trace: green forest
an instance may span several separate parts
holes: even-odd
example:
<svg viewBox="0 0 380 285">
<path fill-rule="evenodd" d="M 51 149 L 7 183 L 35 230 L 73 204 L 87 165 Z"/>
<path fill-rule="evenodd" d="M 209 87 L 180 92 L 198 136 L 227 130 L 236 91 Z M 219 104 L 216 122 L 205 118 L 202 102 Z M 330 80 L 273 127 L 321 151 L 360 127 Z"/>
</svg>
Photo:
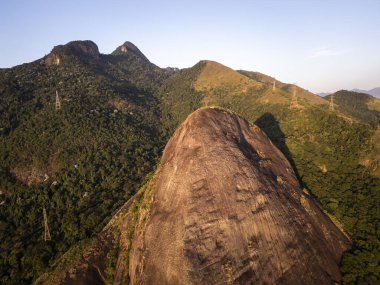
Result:
<svg viewBox="0 0 380 285">
<path fill-rule="evenodd" d="M 75 42 L 52 50 L 64 60 L 61 65 L 47 65 L 37 61 L 12 68 L 0 70 L 0 244 L 0 284 L 29 284 L 48 269 L 57 263 L 62 254 L 82 240 L 95 236 L 106 224 L 114 212 L 138 191 L 147 176 L 157 165 L 166 142 L 175 129 L 191 112 L 205 105 L 205 98 L 211 98 L 214 105 L 230 109 L 262 128 L 273 142 L 287 157 L 295 169 L 302 186 L 311 193 L 335 222 L 343 227 L 353 240 L 353 248 L 342 257 L 343 284 L 376 284 L 380 279 L 380 243 L 379 220 L 380 180 L 373 173 L 376 162 L 367 166 L 359 163 L 362 157 L 375 151 L 378 141 L 372 139 L 379 123 L 380 112 L 366 108 L 366 98 L 360 95 L 341 93 L 335 95 L 336 111 L 329 111 L 327 105 L 314 105 L 300 99 L 301 108 L 292 109 L 280 103 L 265 103 L 259 99 L 271 89 L 271 83 L 262 82 L 262 87 L 244 92 L 228 87 L 210 89 L 201 92 L 193 86 L 204 67 L 204 63 L 200 63 L 191 68 L 179 70 L 159 68 L 145 59 L 133 53 L 102 55 L 96 58 L 73 49 Z M 51 241 L 44 241 L 43 208 L 47 211 Z M 60 96 L 61 108 L 56 110 L 56 90 Z M 289 90 L 285 88 L 279 91 L 290 99 Z"/>
<path fill-rule="evenodd" d="M 144 85 L 138 77 L 131 80 L 118 80 L 112 69 L 119 65 L 118 70 L 122 70 L 122 62 L 128 61 L 128 70 L 122 71 L 128 73 L 138 67 L 142 69 L 139 58 L 116 58 L 112 64 L 106 60 L 88 68 L 81 58 L 74 57 L 64 66 L 44 66 L 37 62 L 2 71 L 0 81 L 1 131 L 0 163 L 1 167 L 0 187 L 3 204 L 0 209 L 1 245 L 0 284 L 28 284 L 40 275 L 74 244 L 83 239 L 93 236 L 102 229 L 113 213 L 135 193 L 147 173 L 151 172 L 158 160 L 165 142 L 160 127 L 157 100 L 152 96 L 149 79 Z M 46 208 L 52 241 L 43 241 L 43 208 Z M 55 93 L 57 89 L 62 106 L 58 111 L 55 107 Z M 29 180 L 19 174 L 27 172 L 32 176 Z"/>
</svg>

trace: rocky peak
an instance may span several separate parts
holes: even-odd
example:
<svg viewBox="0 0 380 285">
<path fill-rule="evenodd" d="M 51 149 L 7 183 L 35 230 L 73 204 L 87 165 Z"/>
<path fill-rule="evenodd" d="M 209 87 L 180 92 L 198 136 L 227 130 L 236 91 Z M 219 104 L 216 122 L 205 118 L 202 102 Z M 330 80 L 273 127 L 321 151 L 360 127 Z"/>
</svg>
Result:
<svg viewBox="0 0 380 285">
<path fill-rule="evenodd" d="M 340 280 L 339 262 L 342 254 L 350 245 L 350 241 L 319 208 L 313 199 L 303 192 L 291 166 L 285 157 L 271 142 L 261 129 L 248 123 L 237 115 L 221 109 L 208 108 L 199 110 L 189 116 L 176 131 L 166 146 L 161 162 L 160 172 L 157 178 L 153 203 L 144 229 L 133 237 L 129 271 L 132 284 L 334 284 Z"/>
<path fill-rule="evenodd" d="M 70 56 L 89 57 L 96 59 L 100 58 L 99 57 L 99 53 L 98 46 L 93 42 L 89 40 L 82 41 L 73 41 L 68 43 L 64 45 L 59 45 L 54 47 L 50 54 L 44 58 L 43 62 L 47 65 L 58 65 L 62 62 L 63 58 Z"/>
<path fill-rule="evenodd" d="M 114 54 L 126 54 L 130 53 L 145 60 L 148 60 L 144 54 L 132 43 L 128 41 L 126 41 L 126 42 L 117 48 L 113 53 Z"/>
<path fill-rule="evenodd" d="M 84 54 L 91 55 L 89 56 L 97 57 L 99 56 L 99 52 L 98 47 L 95 43 L 89 40 L 85 40 L 87 41 L 76 41 L 69 43 L 76 51 L 81 52 Z"/>
<path fill-rule="evenodd" d="M 350 247 L 350 239 L 336 227 L 300 185 L 290 164 L 285 157 L 272 143 L 261 129 L 233 113 L 218 108 L 205 108 L 192 113 L 177 129 L 166 146 L 158 169 L 153 179 L 112 218 L 118 226 L 120 239 L 112 246 L 109 237 L 108 244 L 102 239 L 109 230 L 107 226 L 98 238 L 98 242 L 82 255 L 87 257 L 66 272 L 58 271 L 65 279 L 57 284 L 102 284 L 105 275 L 104 262 L 112 247 L 119 249 L 113 284 L 211 284 L 337 284 L 341 279 L 339 265 L 342 253 Z"/>
</svg>

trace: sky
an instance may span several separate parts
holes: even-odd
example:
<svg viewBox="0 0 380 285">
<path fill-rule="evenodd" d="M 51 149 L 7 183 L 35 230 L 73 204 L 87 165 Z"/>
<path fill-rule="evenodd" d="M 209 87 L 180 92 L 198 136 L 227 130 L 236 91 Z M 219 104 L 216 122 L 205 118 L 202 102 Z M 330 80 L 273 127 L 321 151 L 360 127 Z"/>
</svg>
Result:
<svg viewBox="0 0 380 285">
<path fill-rule="evenodd" d="M 349 90 L 355 88 L 368 90 L 380 86 L 380 0 L 260 0 L 138 0 L 134 1 L 124 0 L 58 0 L 0 0 L 0 68 L 10 67 L 38 59 L 49 53 L 54 46 L 77 40 L 92 40 L 97 44 L 101 53 L 110 53 L 125 41 L 131 41 L 154 63 L 161 67 L 191 67 L 202 59 L 214 60 L 235 69 L 241 69 L 262 72 L 284 82 L 296 84 L 313 92 L 332 92 L 342 89 Z"/>
</svg>

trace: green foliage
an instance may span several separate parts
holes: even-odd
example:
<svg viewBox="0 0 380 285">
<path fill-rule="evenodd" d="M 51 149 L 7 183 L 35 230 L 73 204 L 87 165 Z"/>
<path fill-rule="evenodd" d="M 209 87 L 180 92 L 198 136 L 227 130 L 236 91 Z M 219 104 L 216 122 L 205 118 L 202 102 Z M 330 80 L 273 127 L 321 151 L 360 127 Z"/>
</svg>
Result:
<svg viewBox="0 0 380 285">
<path fill-rule="evenodd" d="M 208 103 L 230 109 L 261 127 L 292 163 L 304 187 L 309 189 L 327 211 L 341 222 L 354 240 L 354 247 L 342 259 L 343 284 L 375 284 L 379 279 L 379 185 L 379 179 L 372 176 L 369 169 L 359 165 L 359 156 L 373 151 L 370 141 L 378 121 L 378 114 L 368 110 L 365 99 L 336 94 L 335 99 L 343 113 L 358 120 L 347 120 L 340 114 L 301 102 L 303 109 L 290 109 L 284 105 L 260 102 L 260 97 L 270 89 L 271 79 L 259 89 L 251 88 L 243 92 L 226 88 L 212 89 L 201 93 L 194 89 L 194 83 L 205 65 L 201 62 L 192 68 L 178 71 L 164 70 L 133 54 L 100 55 L 96 58 L 85 55 L 75 47 L 59 46 L 53 51 L 64 59 L 59 66 L 48 66 L 35 62 L 0 71 L 0 204 L 0 252 L 0 284 L 29 284 L 56 262 L 70 248 L 74 248 L 98 233 L 114 212 L 137 191 L 147 175 L 155 166 L 166 141 L 174 130 L 191 112 Z M 42 207 L 47 209 L 52 242 L 43 242 Z M 61 110 L 54 110 L 55 89 L 60 93 L 62 105 Z M 135 219 L 139 212 L 142 196 L 138 195 L 132 209 Z M 111 254 L 108 275 L 112 279 L 115 258 Z"/>
<path fill-rule="evenodd" d="M 191 113 L 200 107 L 204 95 L 196 91 L 193 86 L 196 79 L 204 64 L 200 63 L 191 68 L 181 70 L 175 73 L 164 82 L 158 91 L 157 96 L 161 103 L 160 107 L 161 111 L 161 119 L 162 127 L 166 131 L 167 139 L 178 125 Z"/>
<path fill-rule="evenodd" d="M 113 284 L 114 277 L 115 275 L 115 271 L 117 264 L 117 259 L 119 251 L 120 250 L 118 246 L 114 246 L 116 247 L 110 249 L 107 256 L 107 262 L 108 260 L 107 266 L 105 270 L 106 275 L 108 284 Z"/>
<path fill-rule="evenodd" d="M 40 275 L 71 247 L 79 241 L 92 237 L 102 229 L 113 212 L 117 209 L 135 193 L 145 177 L 156 164 L 164 144 L 161 132 L 159 103 L 153 95 L 154 86 L 147 76 L 126 76 L 129 72 L 137 75 L 142 63 L 136 58 L 118 58 L 113 60 L 100 59 L 88 68 L 80 57 L 73 57 L 59 66 L 44 66 L 37 62 L 2 71 L 0 75 L 0 124 L 2 131 L 0 135 L 0 179 L 1 201 L 5 203 L 0 206 L 0 233 L 2 257 L 0 261 L 0 284 L 28 284 Z M 47 208 L 49 226 L 53 241 L 43 242 L 42 208 Z M 56 88 L 60 93 L 62 109 L 56 111 L 54 103 Z M 117 78 L 113 72 L 115 65 L 127 66 Z M 158 68 L 152 65 L 146 72 L 157 72 Z M 162 71 L 162 79 L 169 75 Z M 143 78 L 147 78 L 144 86 Z"/>
<path fill-rule="evenodd" d="M 360 156 L 374 150 L 370 142 L 376 126 L 373 115 L 365 115 L 361 121 L 347 119 L 335 112 L 329 112 L 325 108 L 307 104 L 301 100 L 303 107 L 299 109 L 291 109 L 287 106 L 278 104 L 264 104 L 259 101 L 260 97 L 270 85 L 270 83 L 262 89 L 252 89 L 245 93 L 237 94 L 235 89 L 233 97 L 227 89 L 210 90 L 205 96 L 213 99 L 213 105 L 224 107 L 236 112 L 244 117 L 250 122 L 254 122 L 263 129 L 273 142 L 287 157 L 295 169 L 301 182 L 321 203 L 324 208 L 340 222 L 353 238 L 354 245 L 352 250 L 345 254 L 342 262 L 343 284 L 374 284 L 380 280 L 379 271 L 380 252 L 379 241 L 379 217 L 380 183 L 379 178 L 373 176 L 370 169 L 359 165 Z M 183 95 L 182 100 L 186 100 L 187 96 Z"/>
<path fill-rule="evenodd" d="M 325 209 L 342 223 L 353 239 L 354 247 L 349 253 L 345 254 L 342 262 L 343 284 L 374 284 L 380 279 L 379 270 L 380 252 L 379 239 L 380 235 L 379 228 L 379 211 L 378 202 L 380 198 L 380 179 L 372 176 L 370 170 L 358 164 L 360 154 L 370 149 L 368 141 L 374 131 L 367 125 L 355 123 L 349 123 L 340 117 L 333 114 L 327 114 L 323 111 L 318 109 L 310 109 L 305 112 L 291 112 L 282 118 L 281 114 L 274 117 L 279 118 L 277 124 L 282 127 L 276 128 L 276 123 L 264 116 L 257 121 L 258 125 L 264 129 L 272 140 L 285 154 L 295 167 L 303 186 L 311 190 L 312 194 L 319 200 Z"/>
<path fill-rule="evenodd" d="M 373 99 L 370 95 L 362 93 L 353 92 L 351 91 L 342 90 L 326 97 L 326 99 L 330 100 L 331 96 L 334 96 L 334 103 L 339 104 L 338 109 L 342 112 L 364 123 L 371 124 L 369 125 L 375 126 L 380 123 L 380 110 L 373 110 L 369 109 L 368 103 Z"/>
</svg>

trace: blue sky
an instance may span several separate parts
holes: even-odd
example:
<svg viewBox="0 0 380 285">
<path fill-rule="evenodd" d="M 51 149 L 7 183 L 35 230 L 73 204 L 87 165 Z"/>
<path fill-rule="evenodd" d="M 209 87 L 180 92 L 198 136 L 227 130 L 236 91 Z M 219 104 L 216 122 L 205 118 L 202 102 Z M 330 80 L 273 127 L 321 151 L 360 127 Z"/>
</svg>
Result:
<svg viewBox="0 0 380 285">
<path fill-rule="evenodd" d="M 269 0 L 265 1 L 183 0 L 130 1 L 50 0 L 0 0 L 0 67 L 8 67 L 35 60 L 49 53 L 53 46 L 75 40 L 93 39 L 102 53 L 109 53 L 126 40 L 134 42 L 152 62 L 160 66 L 190 67 L 203 59 L 215 60 L 232 68 L 259 71 L 272 76 L 284 82 L 295 83 L 314 92 L 331 91 L 356 88 L 369 89 L 380 86 L 380 0 L 359 0 L 355 1 L 325 0 Z"/>
</svg>

